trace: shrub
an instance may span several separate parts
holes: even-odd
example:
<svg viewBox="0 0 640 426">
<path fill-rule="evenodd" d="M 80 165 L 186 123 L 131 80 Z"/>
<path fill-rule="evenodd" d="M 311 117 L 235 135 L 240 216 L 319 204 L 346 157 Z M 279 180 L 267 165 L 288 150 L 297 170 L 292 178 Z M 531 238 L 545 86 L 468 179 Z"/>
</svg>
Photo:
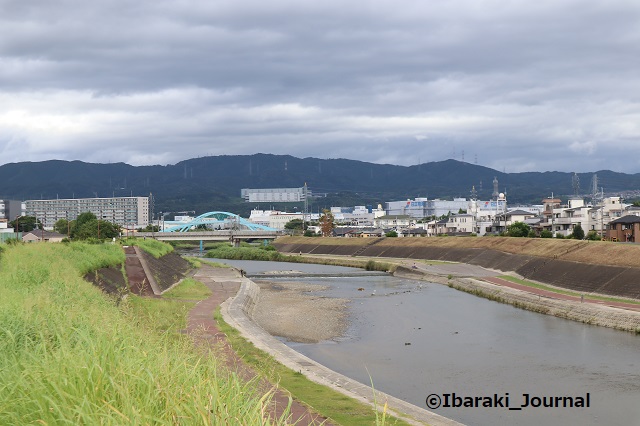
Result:
<svg viewBox="0 0 640 426">
<path fill-rule="evenodd" d="M 390 270 L 391 265 L 387 263 L 372 261 L 374 260 L 369 260 L 365 265 L 365 270 L 370 271 L 381 271 L 386 272 Z"/>
<path fill-rule="evenodd" d="M 507 232 L 508 236 L 513 237 L 524 237 L 528 236 L 531 229 L 529 225 L 528 225 L 523 222 L 515 222 L 507 227 Z"/>
<path fill-rule="evenodd" d="M 601 238 L 598 233 L 594 230 L 592 230 L 587 233 L 586 238 L 587 240 L 596 241 L 600 240 Z"/>
<path fill-rule="evenodd" d="M 571 235 L 574 239 L 580 240 L 584 239 L 585 235 L 584 231 L 579 223 L 578 225 L 575 225 L 573 231 Z"/>
<path fill-rule="evenodd" d="M 553 237 L 553 233 L 551 231 L 547 230 L 543 230 L 542 232 L 541 230 L 540 237 L 543 238 L 551 238 Z"/>
</svg>

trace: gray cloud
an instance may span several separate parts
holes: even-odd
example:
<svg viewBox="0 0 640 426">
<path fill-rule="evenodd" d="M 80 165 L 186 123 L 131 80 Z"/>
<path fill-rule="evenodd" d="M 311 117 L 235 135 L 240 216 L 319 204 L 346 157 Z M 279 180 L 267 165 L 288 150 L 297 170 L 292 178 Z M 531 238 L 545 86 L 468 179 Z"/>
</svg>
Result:
<svg viewBox="0 0 640 426">
<path fill-rule="evenodd" d="M 591 171 L 605 168 L 636 173 L 640 167 L 640 24 L 640 4 L 632 1 L 593 2 L 561 0 L 532 3 L 466 0 L 321 2 L 189 1 L 0 1 L 0 163 L 55 158 L 101 162 L 124 161 L 133 164 L 165 164 L 200 155 L 274 153 L 404 164 L 441 160 L 455 156 L 506 171 L 544 170 Z"/>
</svg>

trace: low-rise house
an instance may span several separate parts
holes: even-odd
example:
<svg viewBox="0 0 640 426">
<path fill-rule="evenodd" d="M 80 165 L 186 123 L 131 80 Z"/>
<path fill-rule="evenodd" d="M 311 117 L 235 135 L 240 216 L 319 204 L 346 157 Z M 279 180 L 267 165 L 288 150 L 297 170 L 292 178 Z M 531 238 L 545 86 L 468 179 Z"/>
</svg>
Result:
<svg viewBox="0 0 640 426">
<path fill-rule="evenodd" d="M 423 228 L 410 228 L 412 229 L 407 229 L 403 230 L 399 236 L 406 237 L 423 237 L 427 235 L 427 231 Z"/>
<path fill-rule="evenodd" d="M 626 242 L 640 242 L 640 216 L 628 215 L 611 221 L 608 226 L 606 234 L 608 240 Z"/>
<path fill-rule="evenodd" d="M 44 230 L 33 230 L 33 231 L 26 233 L 22 236 L 22 241 L 30 243 L 35 242 L 60 242 L 67 237 L 66 235 L 48 231 Z"/>
<path fill-rule="evenodd" d="M 506 232 L 509 226 L 517 222 L 521 222 L 526 223 L 527 220 L 537 217 L 535 213 L 522 210 L 518 210 L 510 211 L 496 216 L 494 221 L 493 230 L 495 233 Z"/>
<path fill-rule="evenodd" d="M 387 215 L 376 218 L 374 221 L 377 228 L 392 228 L 398 230 L 404 228 L 408 228 L 414 221 L 410 216 L 406 215 Z"/>
<path fill-rule="evenodd" d="M 475 232 L 475 225 L 476 219 L 473 214 L 452 214 L 448 219 L 446 233 L 449 235 L 469 235 Z"/>
</svg>

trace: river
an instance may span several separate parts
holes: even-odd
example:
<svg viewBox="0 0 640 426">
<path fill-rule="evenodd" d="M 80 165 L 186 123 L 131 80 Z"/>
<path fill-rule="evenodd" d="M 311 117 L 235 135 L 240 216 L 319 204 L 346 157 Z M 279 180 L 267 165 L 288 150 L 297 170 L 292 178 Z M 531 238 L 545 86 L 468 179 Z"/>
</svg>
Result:
<svg viewBox="0 0 640 426">
<path fill-rule="evenodd" d="M 437 395 L 444 404 L 445 393 L 452 402 L 454 392 L 457 397 L 487 397 L 478 404 L 507 405 L 513 408 L 523 405 L 526 393 L 537 404 L 535 397 L 574 397 L 574 404 L 589 395 L 589 407 L 579 408 L 526 407 L 518 411 L 502 407 L 441 407 L 432 411 L 469 425 L 537 425 L 546 424 L 569 425 L 640 425 L 640 336 L 629 333 L 584 324 L 527 311 L 484 299 L 437 284 L 401 279 L 384 274 L 375 276 L 269 278 L 273 281 L 299 281 L 330 286 L 320 294 L 327 297 L 343 297 L 351 300 L 349 307 L 350 326 L 346 335 L 338 340 L 309 344 L 285 342 L 294 349 L 330 368 L 363 383 L 371 383 L 378 389 L 424 408 L 428 395 Z M 267 271 L 295 270 L 312 274 L 350 274 L 357 270 L 351 268 L 270 262 L 224 261 L 245 270 L 249 275 Z"/>
</svg>

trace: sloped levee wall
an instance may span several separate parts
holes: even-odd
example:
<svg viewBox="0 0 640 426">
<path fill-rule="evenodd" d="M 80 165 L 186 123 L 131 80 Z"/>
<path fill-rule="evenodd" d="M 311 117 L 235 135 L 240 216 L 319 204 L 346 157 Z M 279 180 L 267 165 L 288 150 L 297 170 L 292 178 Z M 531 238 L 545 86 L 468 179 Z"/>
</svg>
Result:
<svg viewBox="0 0 640 426">
<path fill-rule="evenodd" d="M 189 263 L 180 256 L 172 252 L 165 255 L 158 259 L 152 256 L 143 250 L 138 251 L 147 263 L 155 281 L 161 291 L 165 291 L 182 279 L 184 278 L 191 268 Z"/>
<path fill-rule="evenodd" d="M 129 276 L 129 289 L 122 270 L 122 266 L 103 268 L 85 275 L 84 279 L 94 284 L 107 294 L 121 296 L 129 292 L 144 296 L 153 296 L 154 294 L 149 284 L 149 280 L 139 261 L 136 251 L 130 250 L 125 267 Z M 139 256 L 143 257 L 160 291 L 165 291 L 185 277 L 191 269 L 190 264 L 176 253 L 170 253 L 158 259 L 139 249 Z"/>
<path fill-rule="evenodd" d="M 85 280 L 90 282 L 101 289 L 104 292 L 110 295 L 121 295 L 128 292 L 126 281 L 123 274 L 121 266 L 102 268 L 84 275 Z"/>
<path fill-rule="evenodd" d="M 528 279 L 583 293 L 598 293 L 620 297 L 640 299 L 640 267 L 603 265 L 564 260 L 555 258 L 507 253 L 489 248 L 439 247 L 431 245 L 427 246 L 418 246 L 408 239 L 405 244 L 402 238 L 395 241 L 372 245 L 361 252 L 359 256 L 376 257 L 388 257 L 447 261 L 467 263 L 506 272 L 512 271 Z M 315 244 L 295 242 L 291 243 L 274 241 L 274 246 L 281 252 L 336 255 L 353 255 L 362 245 L 344 244 Z"/>
</svg>

